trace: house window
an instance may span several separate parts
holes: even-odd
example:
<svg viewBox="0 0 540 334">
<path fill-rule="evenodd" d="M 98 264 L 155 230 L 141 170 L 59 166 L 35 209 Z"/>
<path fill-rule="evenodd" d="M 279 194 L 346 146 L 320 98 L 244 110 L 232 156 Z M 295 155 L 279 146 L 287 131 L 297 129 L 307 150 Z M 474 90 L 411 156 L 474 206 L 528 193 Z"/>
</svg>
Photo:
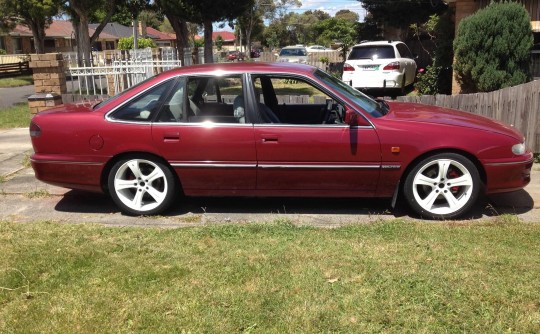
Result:
<svg viewBox="0 0 540 334">
<path fill-rule="evenodd" d="M 531 60 L 532 64 L 531 68 L 532 72 L 532 76 L 535 78 L 540 78 L 540 50 L 535 50 L 531 51 Z"/>
<path fill-rule="evenodd" d="M 13 39 L 12 37 L 12 42 L 14 53 L 15 54 L 21 54 L 22 52 L 22 42 L 21 38 L 15 37 Z"/>
<path fill-rule="evenodd" d="M 0 49 L 7 51 L 4 43 L 4 37 L 0 36 Z"/>
</svg>

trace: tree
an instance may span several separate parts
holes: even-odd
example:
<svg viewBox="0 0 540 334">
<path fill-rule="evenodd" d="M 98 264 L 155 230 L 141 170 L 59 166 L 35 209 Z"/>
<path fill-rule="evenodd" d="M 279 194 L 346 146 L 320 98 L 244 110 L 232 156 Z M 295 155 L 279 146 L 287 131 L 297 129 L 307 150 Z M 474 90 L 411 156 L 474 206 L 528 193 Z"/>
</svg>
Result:
<svg viewBox="0 0 540 334">
<path fill-rule="evenodd" d="M 466 93 L 481 92 L 487 92 L 527 82 L 530 78 L 530 51 L 533 45 L 533 37 L 529 15 L 523 6 L 518 3 L 494 3 L 470 16 L 462 20 L 458 28 L 458 32 L 453 44 L 455 57 L 454 69 L 456 74 L 456 79 L 460 83 L 462 92 Z"/>
<path fill-rule="evenodd" d="M 358 37 L 358 24 L 341 18 L 331 18 L 320 22 L 315 28 L 319 34 L 317 41 L 318 44 L 328 45 L 333 43 L 337 43 L 341 44 L 341 55 L 345 60 L 350 47 L 357 43 Z"/>
<path fill-rule="evenodd" d="M 423 41 L 427 36 L 434 46 L 434 51 L 430 51 L 424 47 L 424 51 L 431 57 L 432 63 L 426 67 L 424 72 L 418 74 L 415 87 L 420 94 L 427 94 L 431 95 L 440 94 L 450 94 L 452 89 L 452 82 L 453 44 L 455 26 L 452 19 L 453 13 L 449 11 L 442 15 L 432 15 L 428 21 L 421 25 L 412 25 L 411 27 L 414 31 L 421 45 L 423 45 Z"/>
<path fill-rule="evenodd" d="M 335 18 L 341 18 L 354 23 L 359 21 L 359 16 L 358 14 L 347 9 L 344 9 L 339 11 L 335 14 Z"/>
<path fill-rule="evenodd" d="M 36 53 L 44 53 L 45 28 L 51 23 L 53 17 L 59 13 L 62 0 L 0 0 L 0 24 L 5 26 L 12 27 L 17 23 L 27 26 L 32 32 Z"/>
<path fill-rule="evenodd" d="M 87 67 L 91 65 L 91 45 L 97 38 L 114 13 L 118 2 L 118 0 L 111 0 L 107 1 L 103 0 L 68 0 L 65 11 L 71 15 L 73 28 L 75 33 L 75 38 L 77 42 L 78 65 Z M 103 8 L 105 8 L 106 15 L 95 30 L 91 37 L 89 34 L 89 19 L 91 14 Z"/>
<path fill-rule="evenodd" d="M 444 1 L 440 0 L 361 0 L 357 0 L 362 2 L 362 6 L 369 12 L 370 19 L 378 23 L 382 23 L 390 26 L 408 31 L 409 26 L 414 23 L 421 24 L 427 21 L 430 15 L 443 13 L 448 7 Z"/>
</svg>

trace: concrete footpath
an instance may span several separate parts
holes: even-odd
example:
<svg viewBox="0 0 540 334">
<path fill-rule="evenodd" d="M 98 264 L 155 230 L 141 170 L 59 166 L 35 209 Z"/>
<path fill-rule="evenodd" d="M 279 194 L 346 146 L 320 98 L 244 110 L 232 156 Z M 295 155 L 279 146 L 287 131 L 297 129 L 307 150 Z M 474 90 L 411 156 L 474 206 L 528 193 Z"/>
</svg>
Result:
<svg viewBox="0 0 540 334">
<path fill-rule="evenodd" d="M 47 220 L 68 223 L 95 223 L 113 226 L 142 226 L 171 227 L 194 226 L 210 223 L 231 223 L 272 222 L 278 220 L 287 220 L 297 224 L 325 227 L 332 227 L 400 218 L 405 219 L 414 219 L 406 208 L 391 209 L 389 200 L 365 199 L 279 199 L 197 198 L 184 198 L 165 215 L 157 217 L 131 217 L 121 214 L 108 196 L 60 188 L 43 183 L 35 179 L 29 160 L 32 150 L 28 128 L 0 130 L 0 221 L 30 222 Z M 465 220 L 480 220 L 489 219 L 505 214 L 516 214 L 522 221 L 535 223 L 540 222 L 540 164 L 534 164 L 532 174 L 532 182 L 523 190 L 506 194 L 502 194 L 483 199 Z"/>
</svg>

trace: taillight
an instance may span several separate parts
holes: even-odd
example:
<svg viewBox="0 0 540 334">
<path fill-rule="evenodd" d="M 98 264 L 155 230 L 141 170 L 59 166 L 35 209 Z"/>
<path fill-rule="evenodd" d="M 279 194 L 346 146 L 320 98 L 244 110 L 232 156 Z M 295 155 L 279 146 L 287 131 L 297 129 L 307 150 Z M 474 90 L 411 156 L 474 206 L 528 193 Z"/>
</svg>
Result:
<svg viewBox="0 0 540 334">
<path fill-rule="evenodd" d="M 41 133 L 41 130 L 39 126 L 33 122 L 31 122 L 30 125 L 29 130 L 31 138 L 32 137 L 39 137 Z"/>
<path fill-rule="evenodd" d="M 346 71 L 355 71 L 354 67 L 352 65 L 345 63 L 343 67 L 343 71 L 345 72 Z"/>
<path fill-rule="evenodd" d="M 382 69 L 386 71 L 395 70 L 399 70 L 400 68 L 400 63 L 398 62 L 393 62 L 388 64 Z"/>
</svg>

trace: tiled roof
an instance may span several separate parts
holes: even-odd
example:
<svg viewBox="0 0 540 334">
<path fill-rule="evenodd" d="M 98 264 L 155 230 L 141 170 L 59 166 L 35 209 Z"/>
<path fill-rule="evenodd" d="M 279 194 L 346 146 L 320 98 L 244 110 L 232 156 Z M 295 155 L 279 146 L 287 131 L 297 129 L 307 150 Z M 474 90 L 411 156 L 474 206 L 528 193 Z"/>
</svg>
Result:
<svg viewBox="0 0 540 334">
<path fill-rule="evenodd" d="M 173 34 L 170 34 L 164 33 L 158 30 L 151 27 L 147 27 L 146 30 L 149 37 L 152 38 L 159 40 L 175 40 L 176 38 L 177 37 Z"/>
<path fill-rule="evenodd" d="M 212 33 L 212 40 L 214 41 L 216 40 L 218 35 L 220 35 L 225 42 L 234 42 L 236 39 L 236 37 L 233 32 L 225 31 L 218 31 Z M 202 36 L 195 36 L 195 39 L 199 40 L 205 38 Z"/>
<path fill-rule="evenodd" d="M 115 22 L 111 22 L 113 23 L 107 23 L 105 27 L 103 28 L 102 33 L 108 34 L 109 36 L 113 36 L 117 38 L 129 37 L 133 35 L 133 29 L 130 27 L 125 26 Z M 98 24 L 89 24 L 89 28 L 96 30 L 95 29 L 100 25 Z M 100 37 L 105 38 L 101 36 L 101 34 L 100 33 Z"/>
</svg>

